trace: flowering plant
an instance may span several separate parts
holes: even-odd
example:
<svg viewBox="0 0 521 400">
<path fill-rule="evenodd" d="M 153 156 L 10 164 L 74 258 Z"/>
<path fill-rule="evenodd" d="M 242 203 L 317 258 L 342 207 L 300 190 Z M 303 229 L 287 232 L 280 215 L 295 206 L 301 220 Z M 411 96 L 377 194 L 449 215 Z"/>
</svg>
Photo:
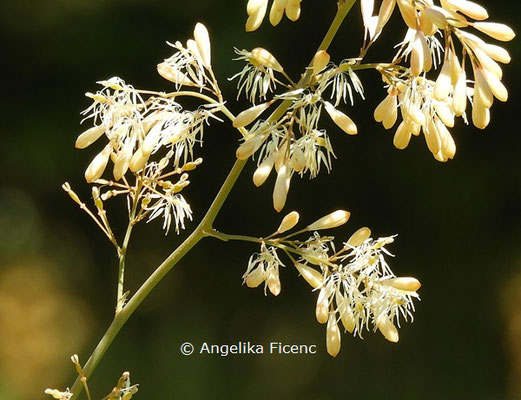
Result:
<svg viewBox="0 0 521 400">
<path fill-rule="evenodd" d="M 86 95 L 94 102 L 83 114 L 94 125 L 77 137 L 76 147 L 82 149 L 104 142 L 85 172 L 85 180 L 92 185 L 93 212 L 77 195 L 67 182 L 62 187 L 80 207 L 93 219 L 115 248 L 120 262 L 114 320 L 86 364 L 81 366 L 76 355 L 71 357 L 79 376 L 70 391 L 46 390 L 55 399 L 76 399 L 83 387 L 90 398 L 87 381 L 115 336 L 142 301 L 173 266 L 204 237 L 257 243 L 261 250 L 250 257 L 243 279 L 248 287 L 254 288 L 264 284 L 264 292 L 277 296 L 282 288 L 278 270 L 287 262 L 311 287 L 317 298 L 315 313 L 318 322 L 326 325 L 326 350 L 332 356 L 337 356 L 341 347 L 341 326 L 348 332 L 361 337 L 364 329 L 378 331 L 389 341 L 398 342 L 400 320 L 411 321 L 420 283 L 416 278 L 396 276 L 385 260 L 391 253 L 385 248 L 394 241 L 394 236 L 372 239 L 370 228 L 362 227 L 339 245 L 321 232 L 346 224 L 350 216 L 349 211 L 337 210 L 296 231 L 300 217 L 296 211 L 287 213 L 274 233 L 260 237 L 221 233 L 213 227 L 215 219 L 248 160 L 255 157 L 257 164 L 253 177 L 254 186 L 262 186 L 273 172 L 276 176 L 272 194 L 273 207 L 278 213 L 284 209 L 292 179 L 297 176 L 317 177 L 321 169 L 333 169 L 335 154 L 327 131 L 320 126 L 323 116 L 330 118 L 339 129 L 349 135 L 358 135 L 357 123 L 340 108 L 352 106 L 357 97 L 364 98 L 364 88 L 357 71 L 371 69 L 380 75 L 387 94 L 374 111 L 374 119 L 390 130 L 401 117 L 392 142 L 399 149 L 406 148 L 413 136 L 423 135 L 428 148 L 436 160 L 446 162 L 455 156 L 456 146 L 450 131 L 458 116 L 482 130 L 488 125 L 493 100 L 506 101 L 508 96 L 499 63 L 510 63 L 510 56 L 504 48 L 487 42 L 467 29 L 472 28 L 496 40 L 509 41 L 516 35 L 504 24 L 485 22 L 489 13 L 478 4 L 465 0 L 441 0 L 439 5 L 427 0 L 360 0 L 365 36 L 359 54 L 334 63 L 327 51 L 342 22 L 355 4 L 355 0 L 338 0 L 336 14 L 325 37 L 299 79 L 292 79 L 271 52 L 259 46 L 251 50 L 236 50 L 237 60 L 244 63 L 242 70 L 230 79 L 237 81 L 237 97 L 244 95 L 252 105 L 235 116 L 229 109 L 212 68 L 210 33 L 202 23 L 196 24 L 193 37 L 185 43 L 170 43 L 173 55 L 157 65 L 157 72 L 174 86 L 171 93 L 137 89 L 116 77 L 100 81 L 101 90 Z M 189 173 L 204 162 L 196 153 L 207 125 L 228 120 L 239 135 L 235 164 L 207 212 L 188 238 L 166 259 L 132 296 L 125 290 L 126 254 L 133 228 L 137 223 L 161 218 L 166 232 L 172 229 L 178 233 L 192 217 L 192 209 L 183 194 L 189 184 Z M 365 57 L 384 29 L 396 8 L 408 31 L 390 62 L 365 63 Z M 115 236 L 104 203 L 119 195 L 127 199 L 128 225 L 123 239 Z M 301 0 L 273 0 L 269 14 L 270 24 L 277 25 L 285 14 L 292 22 L 299 18 Z M 268 0 L 248 0 L 246 30 L 254 31 L 261 25 L 268 9 Z M 137 391 L 137 386 L 130 386 L 129 373 L 125 373 L 107 399 L 130 399 Z M 187 110 L 180 103 L 187 96 L 201 101 L 197 110 Z M 261 118 L 268 109 L 273 110 L 267 118 Z"/>
</svg>

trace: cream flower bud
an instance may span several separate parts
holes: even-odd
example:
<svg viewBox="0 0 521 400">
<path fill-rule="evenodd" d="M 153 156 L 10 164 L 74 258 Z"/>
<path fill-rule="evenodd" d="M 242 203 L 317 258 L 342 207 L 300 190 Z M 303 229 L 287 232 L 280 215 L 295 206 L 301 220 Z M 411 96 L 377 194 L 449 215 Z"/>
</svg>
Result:
<svg viewBox="0 0 521 400">
<path fill-rule="evenodd" d="M 419 26 L 422 32 L 427 36 L 431 36 L 435 34 L 437 32 L 438 28 L 430 17 L 425 11 L 425 9 L 420 11 L 419 18 Z"/>
<path fill-rule="evenodd" d="M 352 234 L 350 238 L 348 239 L 347 244 L 347 245 L 352 247 L 356 247 L 360 245 L 371 236 L 371 230 L 367 227 L 362 227 Z"/>
<path fill-rule="evenodd" d="M 274 208 L 278 213 L 282 210 L 286 202 L 287 196 L 289 190 L 291 178 L 291 174 L 288 165 L 284 164 L 278 172 L 276 182 L 274 187 L 273 196 L 273 204 Z"/>
<path fill-rule="evenodd" d="M 281 20 L 284 14 L 284 12 L 287 2 L 287 0 L 274 0 L 271 8 L 269 17 L 270 23 L 274 26 L 278 25 L 278 24 Z"/>
<path fill-rule="evenodd" d="M 399 334 L 397 329 L 393 323 L 388 317 L 387 315 L 382 314 L 377 317 L 375 322 L 377 327 L 386 339 L 391 342 L 395 343 L 399 341 Z"/>
<path fill-rule="evenodd" d="M 194 37 L 204 66 L 209 69 L 211 68 L 211 48 L 208 30 L 202 23 L 197 23 L 194 30 Z"/>
<path fill-rule="evenodd" d="M 441 140 L 438 131 L 437 127 L 435 125 L 432 119 L 428 121 L 428 125 L 423 127 L 423 131 L 426 143 L 428 148 L 434 156 L 436 154 L 441 150 Z"/>
<path fill-rule="evenodd" d="M 299 146 L 295 145 L 293 149 L 293 153 L 291 157 L 290 162 L 291 166 L 295 172 L 301 172 L 306 166 L 306 158 L 304 153 Z"/>
<path fill-rule="evenodd" d="M 118 181 L 123 177 L 129 168 L 130 162 L 132 155 L 133 141 L 128 140 L 119 154 L 118 154 L 114 163 L 113 174 L 115 180 Z"/>
<path fill-rule="evenodd" d="M 433 8 L 427 7 L 425 7 L 423 11 L 424 14 L 430 18 L 437 27 L 441 29 L 445 29 L 446 28 L 448 24 L 446 16 L 441 12 Z"/>
<path fill-rule="evenodd" d="M 342 324 L 349 333 L 353 333 L 356 326 L 356 323 L 353 312 L 349 306 L 348 300 L 339 292 L 337 292 L 336 297 L 337 304 L 339 311 Z"/>
<path fill-rule="evenodd" d="M 459 77 L 455 86 L 452 103 L 452 108 L 456 116 L 461 116 L 465 110 L 467 101 L 466 90 L 467 86 L 466 85 L 466 75 L 464 71 L 462 71 Z"/>
<path fill-rule="evenodd" d="M 401 14 L 403 19 L 409 28 L 414 29 L 418 28 L 417 27 L 416 22 L 416 13 L 415 9 L 411 3 L 407 0 L 397 0 L 397 3 Z"/>
<path fill-rule="evenodd" d="M 452 86 L 451 81 L 451 66 L 450 57 L 445 57 L 445 59 L 441 70 L 436 82 L 434 90 L 434 97 L 438 100 L 444 100 L 448 97 L 450 90 Z"/>
<path fill-rule="evenodd" d="M 307 230 L 319 230 L 335 228 L 340 226 L 346 223 L 350 216 L 350 212 L 342 210 L 337 210 L 321 218 L 313 223 L 307 227 Z"/>
<path fill-rule="evenodd" d="M 436 113 L 443 123 L 444 124 L 449 127 L 453 127 L 454 125 L 454 115 L 453 111 L 446 102 L 438 102 L 434 104 L 434 106 Z"/>
<path fill-rule="evenodd" d="M 484 20 L 488 18 L 488 13 L 486 9 L 478 4 L 471 1 L 465 0 L 445 0 L 444 4 L 449 6 L 451 10 L 455 11 L 459 11 L 464 14 L 476 20 Z"/>
<path fill-rule="evenodd" d="M 482 32 L 495 39 L 502 41 L 510 41 L 516 36 L 513 30 L 505 24 L 488 22 L 477 22 L 473 24 L 474 28 Z"/>
<path fill-rule="evenodd" d="M 251 271 L 247 276 L 245 280 L 246 285 L 250 288 L 255 288 L 259 286 L 266 278 L 266 274 L 264 270 L 261 265 Z"/>
<path fill-rule="evenodd" d="M 329 302 L 326 290 L 326 288 L 322 288 L 319 293 L 316 306 L 316 318 L 319 323 L 322 324 L 326 323 L 328 321 L 329 311 Z"/>
<path fill-rule="evenodd" d="M 237 116 L 233 121 L 233 126 L 237 128 L 243 127 L 248 125 L 256 119 L 270 106 L 271 102 L 267 102 L 262 104 L 251 107 L 241 112 Z"/>
<path fill-rule="evenodd" d="M 508 100 L 508 92 L 506 88 L 500 80 L 495 74 L 491 72 L 487 69 L 483 69 L 483 76 L 489 87 L 494 96 L 500 101 L 504 102 Z"/>
<path fill-rule="evenodd" d="M 425 63 L 423 45 L 422 41 L 423 33 L 417 32 L 412 44 L 412 49 L 410 59 L 411 73 L 415 76 L 419 76 L 423 72 Z"/>
<path fill-rule="evenodd" d="M 287 3 L 285 9 L 286 16 L 292 21 L 296 21 L 300 17 L 301 7 L 300 9 L 300 4 L 301 0 L 287 0 Z"/>
<path fill-rule="evenodd" d="M 337 323 L 335 314 L 331 314 L 329 318 L 326 330 L 326 347 L 328 354 L 334 357 L 339 353 L 341 346 L 341 334 Z"/>
<path fill-rule="evenodd" d="M 79 149 L 85 148 L 89 146 L 101 137 L 105 131 L 105 127 L 102 125 L 98 125 L 100 126 L 95 126 L 85 131 L 79 135 L 75 143 L 75 147 Z"/>
<path fill-rule="evenodd" d="M 335 108 L 330 102 L 324 101 L 324 105 L 327 112 L 335 124 L 345 132 L 350 135 L 357 135 L 357 128 L 355 124 L 350 117 Z"/>
<path fill-rule="evenodd" d="M 249 16 L 247 20 L 245 29 L 249 32 L 255 30 L 259 28 L 265 15 L 267 10 L 268 0 L 249 0 L 247 6 L 247 12 Z"/>
<path fill-rule="evenodd" d="M 380 33 L 390 18 L 393 12 L 396 2 L 395 0 L 383 0 L 381 4 L 379 9 L 378 18 L 375 30 L 375 38 Z"/>
<path fill-rule="evenodd" d="M 262 144 L 267 137 L 263 135 L 257 135 L 249 139 L 248 139 L 240 145 L 236 152 L 236 157 L 240 160 L 244 160 L 250 157 Z"/>
<path fill-rule="evenodd" d="M 443 161 L 447 161 L 449 159 L 453 159 L 456 152 L 456 145 L 450 133 L 444 124 L 439 119 L 435 119 L 435 123 L 439 133 L 442 145 L 441 146 L 441 150 L 443 157 Z"/>
<path fill-rule="evenodd" d="M 283 72 L 283 68 L 273 55 L 267 50 L 261 47 L 257 47 L 251 51 L 251 56 L 250 60 L 255 66 L 255 63 L 259 64 L 259 65 L 273 69 L 274 71 Z"/>
<path fill-rule="evenodd" d="M 311 287 L 315 288 L 315 289 L 321 286 L 324 280 L 322 274 L 318 271 L 304 264 L 296 263 L 295 266 L 299 272 L 302 277 L 309 283 Z"/>
<path fill-rule="evenodd" d="M 162 129 L 162 123 L 158 123 L 152 127 L 146 136 L 144 140 L 141 148 L 144 155 L 150 155 L 154 149 L 157 144 L 159 140 Z"/>
<path fill-rule="evenodd" d="M 502 79 L 503 74 L 502 69 L 499 64 L 486 54 L 480 47 L 473 48 L 473 50 L 480 63 L 482 68 L 488 70 L 497 76 L 497 78 Z"/>
<path fill-rule="evenodd" d="M 485 107 L 490 108 L 493 103 L 493 94 L 487 82 L 484 77 L 483 69 L 479 68 L 475 68 L 474 71 L 475 82 L 474 89 L 474 100 L 479 96 L 481 102 Z"/>
<path fill-rule="evenodd" d="M 472 121 L 475 127 L 482 129 L 486 128 L 490 121 L 490 112 L 489 108 L 484 105 L 481 100 L 481 96 L 474 96 L 474 100 L 472 110 Z"/>
<path fill-rule="evenodd" d="M 272 154 L 262 162 L 256 170 L 253 175 L 253 180 L 254 184 L 258 187 L 262 185 L 266 180 L 271 172 L 273 167 L 275 158 L 275 154 Z"/>
<path fill-rule="evenodd" d="M 389 94 L 376 108 L 374 112 L 374 117 L 377 122 L 382 122 L 385 129 L 389 129 L 395 124 L 397 117 L 397 95 Z"/>
<path fill-rule="evenodd" d="M 506 64 L 510 63 L 511 59 L 509 52 L 505 49 L 499 46 L 487 43 L 480 44 L 480 47 L 487 55 L 496 61 Z"/>
<path fill-rule="evenodd" d="M 85 173 L 85 178 L 88 183 L 93 182 L 100 178 L 104 171 L 107 165 L 112 149 L 109 143 L 92 161 L 89 165 Z"/>
<path fill-rule="evenodd" d="M 401 150 L 406 148 L 410 142 L 412 130 L 409 125 L 409 124 L 404 121 L 402 121 L 398 127 L 394 135 L 393 140 L 393 144 L 396 148 Z"/>
<path fill-rule="evenodd" d="M 297 224 L 299 220 L 299 216 L 298 212 L 294 211 L 293 211 L 289 213 L 288 213 L 283 219 L 278 229 L 277 228 L 277 233 L 283 233 L 291 229 Z"/>
<path fill-rule="evenodd" d="M 171 65 L 165 62 L 164 62 L 157 65 L 157 71 L 163 78 L 168 80 L 179 85 L 192 86 L 198 86 L 188 78 L 188 76 L 181 71 L 175 68 Z"/>
<path fill-rule="evenodd" d="M 281 284 L 279 276 L 279 272 L 277 268 L 273 268 L 269 270 L 266 280 L 268 288 L 270 291 L 274 296 L 278 296 L 280 294 L 281 288 Z"/>
<path fill-rule="evenodd" d="M 328 64 L 330 60 L 330 55 L 324 50 L 320 50 L 314 55 L 312 66 L 313 64 L 313 72 L 315 75 L 321 72 Z"/>
<path fill-rule="evenodd" d="M 394 278 L 383 280 L 380 282 L 382 285 L 394 287 L 396 289 L 400 290 L 414 292 L 421 288 L 421 283 L 417 279 L 410 277 L 397 277 L 399 278 Z"/>
<path fill-rule="evenodd" d="M 133 172 L 137 172 L 143 169 L 145 166 L 148 160 L 149 156 L 144 154 L 142 150 L 142 148 L 139 148 L 133 155 L 130 161 L 129 169 Z"/>
</svg>

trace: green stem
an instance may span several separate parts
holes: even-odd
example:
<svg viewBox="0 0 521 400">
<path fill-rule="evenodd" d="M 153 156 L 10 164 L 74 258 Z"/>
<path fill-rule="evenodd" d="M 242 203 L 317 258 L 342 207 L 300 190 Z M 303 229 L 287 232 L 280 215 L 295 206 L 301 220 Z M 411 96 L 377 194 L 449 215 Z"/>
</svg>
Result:
<svg viewBox="0 0 521 400">
<path fill-rule="evenodd" d="M 115 317 L 93 352 L 84 367 L 84 377 L 89 378 L 96 367 L 118 333 L 132 314 L 151 291 L 182 257 L 192 249 L 199 241 L 213 230 L 213 223 L 245 165 L 247 160 L 237 160 L 228 175 L 225 181 L 203 219 L 193 232 L 150 276 Z M 336 15 L 318 50 L 327 50 L 343 20 L 356 0 L 340 0 Z M 270 117 L 272 121 L 279 119 L 291 105 L 291 100 L 286 100 L 280 104 Z M 74 383 L 71 389 L 72 395 L 71 400 L 77 399 L 83 387 L 79 377 Z M 235 119 L 224 106 L 225 113 L 231 120 Z M 302 77 L 301 82 L 306 78 Z"/>
</svg>

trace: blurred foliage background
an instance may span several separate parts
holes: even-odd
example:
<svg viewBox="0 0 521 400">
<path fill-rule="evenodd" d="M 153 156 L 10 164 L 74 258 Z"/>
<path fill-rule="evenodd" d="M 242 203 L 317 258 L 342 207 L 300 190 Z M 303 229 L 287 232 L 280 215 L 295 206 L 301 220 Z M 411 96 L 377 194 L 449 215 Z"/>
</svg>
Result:
<svg viewBox="0 0 521 400">
<path fill-rule="evenodd" d="M 360 73 L 368 98 L 347 111 L 359 126 L 359 136 L 349 137 L 325 122 L 338 157 L 330 174 L 322 173 L 317 180 L 294 179 L 285 211 L 297 209 L 306 223 L 340 207 L 352 211 L 351 221 L 333 234 L 343 240 L 361 226 L 370 226 L 376 236 L 400 234 L 390 249 L 397 255 L 390 263 L 396 274 L 417 276 L 423 284 L 414 324 L 403 325 L 399 344 L 387 343 L 380 334 L 366 334 L 364 340 L 343 335 L 342 351 L 335 360 L 326 355 L 324 327 L 317 324 L 314 315 L 315 295 L 291 267 L 281 271 L 283 290 L 277 299 L 241 285 L 241 278 L 254 245 L 205 240 L 175 267 L 126 324 L 91 379 L 91 389 L 98 399 L 109 392 L 123 370 L 131 371 L 133 382 L 140 383 L 140 399 L 304 399 L 323 400 L 342 398 L 391 399 L 521 399 L 521 194 L 519 112 L 521 46 L 518 39 L 507 45 L 514 61 L 503 69 L 510 96 L 508 104 L 494 104 L 491 124 L 483 133 L 459 120 L 452 131 L 458 148 L 455 160 L 442 164 L 434 160 L 419 137 L 403 152 L 392 147 L 392 134 L 372 120 L 372 111 L 385 94 L 378 76 L 369 70 Z M 204 22 L 211 32 L 214 66 L 231 109 L 238 113 L 249 105 L 234 99 L 234 83 L 226 80 L 243 67 L 233 59 L 233 47 L 250 49 L 259 45 L 270 50 L 295 78 L 310 59 L 335 12 L 335 1 L 303 1 L 301 19 L 294 24 L 285 19 L 276 29 L 265 23 L 257 33 L 244 33 L 246 1 L 83 0 L 1 1 L 0 26 L 3 79 L 1 102 L 0 193 L 0 400 L 42 399 L 45 387 L 70 387 L 75 375 L 69 356 L 76 352 L 84 362 L 113 317 L 117 263 L 112 246 L 59 187 L 66 180 L 87 200 L 90 194 L 82 175 L 96 149 L 74 150 L 75 137 L 86 128 L 79 126 L 80 112 L 90 104 L 83 92 L 98 90 L 95 81 L 117 75 L 139 88 L 170 90 L 170 85 L 156 74 L 155 65 L 171 54 L 165 41 L 187 40 L 197 20 Z M 191 175 L 192 185 L 184 192 L 196 216 L 186 231 L 196 226 L 234 161 L 238 138 L 229 125 L 212 122 L 199 153 L 206 162 Z M 263 235 L 276 229 L 281 218 L 270 206 L 274 178 L 257 190 L 250 181 L 255 166 L 250 162 L 215 224 L 224 232 Z M 163 235 L 159 222 L 139 226 L 132 239 L 126 285 L 133 292 L 188 233 Z M 318 344 L 317 356 L 185 357 L 178 352 L 181 342 L 235 343 L 241 340 L 267 344 L 271 341 Z M 356 55 L 362 36 L 360 11 L 356 5 L 329 51 L 335 61 Z M 406 30 L 396 13 L 367 60 L 385 61 Z M 489 8 L 492 21 L 507 23 L 519 32 L 519 9 L 516 1 L 480 2 Z M 116 200 L 110 211 L 118 234 L 123 234 L 126 207 Z"/>
</svg>

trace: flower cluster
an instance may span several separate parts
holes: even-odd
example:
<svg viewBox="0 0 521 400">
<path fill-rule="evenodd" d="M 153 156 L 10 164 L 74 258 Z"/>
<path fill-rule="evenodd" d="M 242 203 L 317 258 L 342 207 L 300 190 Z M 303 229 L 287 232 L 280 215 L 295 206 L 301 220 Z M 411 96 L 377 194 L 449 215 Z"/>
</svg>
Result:
<svg viewBox="0 0 521 400">
<path fill-rule="evenodd" d="M 371 2 L 362 0 L 362 13 L 367 34 L 370 40 L 366 48 L 375 40 L 382 26 L 376 21 L 387 20 L 396 2 L 408 30 L 392 64 L 378 67 L 388 88 L 388 95 L 377 107 L 374 114 L 375 119 L 389 129 L 396 123 L 398 106 L 403 120 L 398 127 L 394 136 L 394 145 L 400 149 L 407 147 L 411 136 L 423 133 L 428 147 L 437 160 L 446 161 L 454 157 L 456 145 L 448 129 L 453 127 L 455 118 L 460 116 L 467 122 L 466 111 L 469 99 L 472 107 L 471 118 L 475 127 L 483 129 L 490 123 L 490 111 L 494 98 L 504 102 L 508 97 L 508 92 L 502 82 L 502 69 L 498 63 L 510 63 L 510 56 L 504 48 L 487 42 L 464 29 L 471 27 L 497 40 L 506 41 L 513 39 L 515 35 L 511 28 L 503 24 L 483 21 L 488 18 L 488 11 L 476 3 L 466 0 L 442 0 L 438 7 L 432 1 L 398 0 L 383 2 L 378 16 L 372 16 Z M 438 65 L 442 65 L 435 80 L 430 80 L 425 75 Z M 409 68 L 399 67 L 399 61 L 404 58 L 409 59 Z M 472 70 L 473 81 L 468 81 L 468 70 Z M 441 35 L 445 41 L 443 46 L 436 36 Z"/>
<path fill-rule="evenodd" d="M 315 56 L 307 78 L 307 88 L 298 88 L 284 72 L 283 67 L 268 50 L 257 48 L 249 52 L 245 50 L 239 52 L 247 63 L 242 72 L 234 76 L 239 78 L 239 94 L 244 88 L 248 98 L 254 105 L 242 112 L 234 119 L 233 126 L 240 128 L 253 124 L 236 154 L 238 159 L 246 159 L 258 152 L 258 167 L 253 176 L 254 185 L 259 186 L 265 182 L 274 167 L 277 174 L 273 195 L 273 206 L 278 212 L 284 207 L 293 174 L 297 172 L 301 177 L 307 174 L 312 178 L 316 177 L 323 165 L 329 172 L 334 154 L 327 132 L 319 127 L 320 117 L 324 109 L 334 123 L 349 135 L 357 134 L 357 128 L 351 118 L 336 108 L 340 102 L 353 101 L 353 92 L 358 92 L 363 98 L 363 89 L 360 81 L 350 66 L 355 62 L 350 59 L 337 66 L 329 62 L 329 55 L 324 51 L 319 51 Z M 271 117 L 264 121 L 258 118 L 276 102 L 288 102 L 283 114 L 276 119 Z M 289 89 L 266 102 L 266 96 L 272 89 L 272 83 L 280 83 Z M 287 84 L 280 82 L 273 73 L 277 72 L 288 80 Z M 330 92 L 329 97 L 335 100 L 334 105 L 328 101 L 326 92 Z M 257 95 L 265 103 L 255 105 Z"/>
<path fill-rule="evenodd" d="M 219 101 L 211 102 L 193 111 L 184 110 L 176 101 L 178 92 L 167 94 L 135 89 L 120 78 L 116 77 L 98 82 L 103 87 L 97 93 L 86 93 L 94 102 L 83 112 L 84 120 L 91 120 L 94 126 L 79 135 L 75 147 L 83 149 L 92 145 L 104 136 L 107 141 L 85 170 L 85 179 L 93 185 L 93 197 L 100 218 L 95 220 L 109 238 L 114 239 L 104 211 L 103 202 L 119 195 L 127 195 L 132 225 L 148 216 L 149 221 L 161 216 L 164 229 L 168 231 L 173 222 L 177 233 L 184 227 L 184 221 L 191 218 L 191 208 L 181 192 L 189 184 L 188 173 L 199 165 L 203 159 L 194 157 L 194 147 L 202 142 L 204 126 L 219 109 Z M 175 84 L 177 89 L 183 85 L 197 87 L 201 90 L 206 89 L 219 97 L 220 92 L 211 69 L 210 44 L 207 29 L 201 24 L 197 24 L 194 31 L 194 39 L 188 40 L 186 49 L 179 42 L 172 46 L 177 50 L 174 55 L 158 65 L 158 73 Z M 67 183 L 64 188 L 80 206 L 84 207 Z M 104 173 L 112 162 L 112 176 L 104 179 Z"/>
<path fill-rule="evenodd" d="M 278 269 L 282 264 L 277 254 L 277 249 L 284 251 L 292 261 L 298 272 L 318 293 L 315 313 L 317 321 L 322 324 L 327 324 L 326 333 L 326 345 L 328 353 L 333 356 L 337 355 L 341 346 L 339 323 L 349 332 L 361 337 L 364 329 L 379 330 L 388 341 L 395 342 L 399 340 L 398 330 L 400 319 L 412 321 L 414 308 L 413 298 L 419 298 L 416 292 L 420 287 L 420 282 L 414 278 L 404 277 L 396 277 L 385 260 L 385 255 L 391 255 L 384 247 L 393 242 L 394 237 L 372 239 L 370 229 L 365 227 L 359 229 L 345 242 L 340 250 L 336 251 L 333 237 L 320 235 L 317 231 L 342 226 L 349 218 L 349 212 L 338 210 L 318 220 L 304 229 L 291 234 L 281 235 L 294 227 L 298 221 L 298 213 L 294 212 L 287 215 L 276 232 L 265 239 L 261 239 L 261 252 L 252 256 L 243 279 L 248 287 L 258 287 L 263 281 L 274 295 L 278 295 L 281 288 Z M 313 232 L 312 236 L 304 241 L 295 240 L 290 238 L 305 232 Z"/>
</svg>

